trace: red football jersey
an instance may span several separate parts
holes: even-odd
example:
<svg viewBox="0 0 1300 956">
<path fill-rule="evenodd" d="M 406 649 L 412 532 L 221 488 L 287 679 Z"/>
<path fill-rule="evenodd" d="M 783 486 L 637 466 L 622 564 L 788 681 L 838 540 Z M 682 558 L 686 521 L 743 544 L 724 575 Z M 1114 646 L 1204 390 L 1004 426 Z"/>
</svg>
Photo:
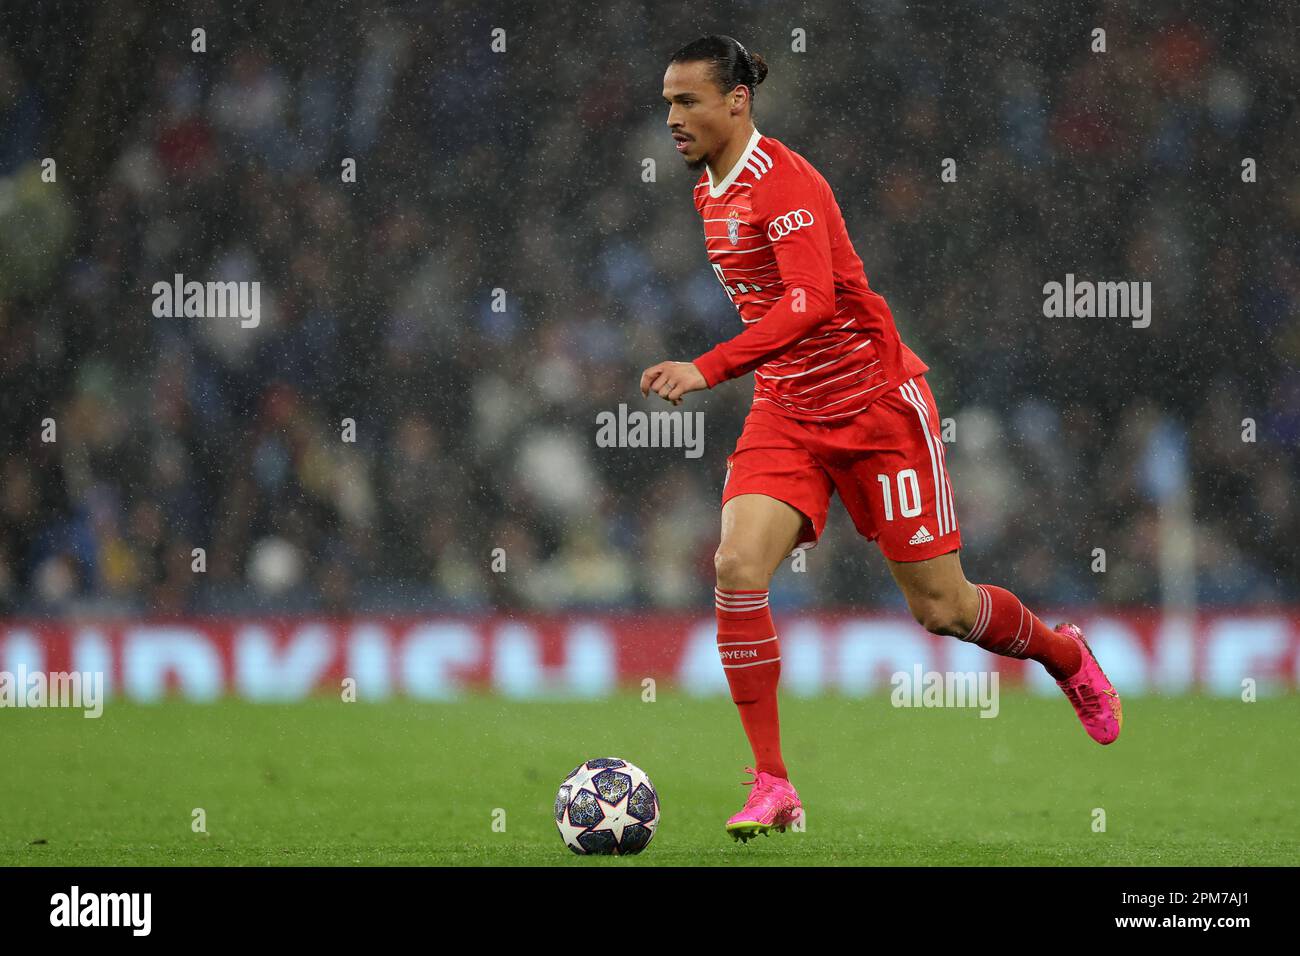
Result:
<svg viewBox="0 0 1300 956">
<path fill-rule="evenodd" d="M 695 204 L 703 219 L 708 259 L 746 327 L 743 332 L 693 360 L 710 386 L 755 371 L 754 402 L 803 421 L 825 421 L 852 416 L 898 385 L 927 371 L 929 367 L 901 341 L 885 299 L 869 288 L 861 260 L 852 247 L 839 207 L 825 179 L 802 156 L 755 130 L 734 169 L 716 185 L 707 167 L 695 189 Z"/>
</svg>

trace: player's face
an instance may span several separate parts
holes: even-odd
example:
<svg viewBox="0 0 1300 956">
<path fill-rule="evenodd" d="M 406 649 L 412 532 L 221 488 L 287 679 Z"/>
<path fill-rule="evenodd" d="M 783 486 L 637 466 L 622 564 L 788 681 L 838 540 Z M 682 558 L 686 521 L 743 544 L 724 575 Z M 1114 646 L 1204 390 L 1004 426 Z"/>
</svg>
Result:
<svg viewBox="0 0 1300 956">
<path fill-rule="evenodd" d="M 699 169 L 712 157 L 720 154 L 730 138 L 737 123 L 736 111 L 732 109 L 727 96 L 720 91 L 712 76 L 710 63 L 705 61 L 670 64 L 664 76 L 663 98 L 669 107 L 667 122 L 679 153 L 691 169 Z"/>
</svg>

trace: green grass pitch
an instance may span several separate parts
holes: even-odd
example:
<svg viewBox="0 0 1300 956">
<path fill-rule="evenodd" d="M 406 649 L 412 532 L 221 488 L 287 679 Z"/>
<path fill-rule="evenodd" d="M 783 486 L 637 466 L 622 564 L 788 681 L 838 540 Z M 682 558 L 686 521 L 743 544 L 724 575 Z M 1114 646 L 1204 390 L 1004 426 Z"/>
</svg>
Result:
<svg viewBox="0 0 1300 956">
<path fill-rule="evenodd" d="M 1089 741 L 1065 700 L 1004 692 L 998 718 L 982 719 L 975 710 L 894 709 L 885 695 L 865 699 L 783 698 L 784 753 L 807 812 L 807 832 L 776 834 L 738 846 L 723 833 L 724 821 L 743 804 L 748 753 L 733 706 L 727 698 L 693 699 L 660 689 L 658 702 L 643 703 L 637 691 L 599 702 L 516 702 L 476 695 L 454 703 L 345 703 L 321 698 L 293 705 L 110 702 L 100 720 L 85 720 L 79 711 L 0 710 L 0 865 L 262 865 L 266 864 L 533 865 L 584 866 L 825 864 L 870 865 L 1278 865 L 1299 863 L 1300 695 L 1249 702 L 1204 697 L 1127 699 L 1123 734 L 1110 748 Z M 662 797 L 661 827 L 645 854 L 624 858 L 581 858 L 564 848 L 552 820 L 553 798 L 564 775 L 581 760 L 608 755 L 627 757 L 649 773 Z M 205 810 L 207 834 L 191 830 L 195 807 Z M 1094 807 L 1105 811 L 1106 832 L 1093 832 Z M 493 832 L 493 812 L 505 810 L 505 832 Z"/>
</svg>

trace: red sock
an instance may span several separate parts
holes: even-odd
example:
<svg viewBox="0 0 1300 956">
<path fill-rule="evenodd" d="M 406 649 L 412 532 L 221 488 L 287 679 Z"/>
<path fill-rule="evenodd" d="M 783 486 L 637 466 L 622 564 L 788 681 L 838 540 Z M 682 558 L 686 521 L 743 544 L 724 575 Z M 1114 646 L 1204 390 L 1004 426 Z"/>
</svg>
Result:
<svg viewBox="0 0 1300 956">
<path fill-rule="evenodd" d="M 1014 594 L 999 586 L 979 584 L 980 606 L 975 625 L 964 639 L 998 655 L 1016 658 L 1026 658 L 1040 662 L 1056 681 L 1064 680 L 1076 673 L 1081 665 L 1081 651 L 1074 641 L 1053 631 L 1023 605 Z"/>
<path fill-rule="evenodd" d="M 725 591 L 715 588 L 715 605 L 718 624 L 718 648 L 733 700 L 736 704 L 759 771 L 785 779 L 788 773 L 781 757 L 777 695 L 780 666 L 779 644 L 769 609 L 767 590 L 747 590 Z"/>
</svg>

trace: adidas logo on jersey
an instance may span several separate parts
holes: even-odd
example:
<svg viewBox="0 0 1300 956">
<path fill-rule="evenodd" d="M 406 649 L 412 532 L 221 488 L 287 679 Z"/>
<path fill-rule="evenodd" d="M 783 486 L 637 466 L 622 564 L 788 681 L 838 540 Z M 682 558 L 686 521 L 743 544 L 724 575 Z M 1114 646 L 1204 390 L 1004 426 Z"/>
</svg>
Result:
<svg viewBox="0 0 1300 956">
<path fill-rule="evenodd" d="M 933 541 L 934 537 L 923 524 L 911 538 L 908 543 L 911 545 L 917 545 Z"/>
</svg>

